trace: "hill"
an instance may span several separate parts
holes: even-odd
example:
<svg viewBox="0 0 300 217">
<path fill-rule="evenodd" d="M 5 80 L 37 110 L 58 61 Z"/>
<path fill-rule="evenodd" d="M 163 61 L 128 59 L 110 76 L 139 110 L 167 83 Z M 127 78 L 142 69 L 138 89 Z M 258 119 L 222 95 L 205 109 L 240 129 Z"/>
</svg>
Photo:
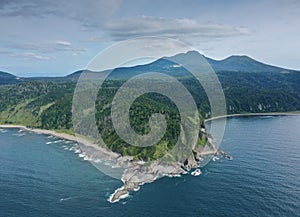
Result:
<svg viewBox="0 0 300 217">
<path fill-rule="evenodd" d="M 265 64 L 255 60 L 247 56 L 237 56 L 235 55 L 219 61 L 208 58 L 207 59 L 210 64 L 211 64 L 215 71 L 225 71 L 254 72 L 262 73 L 269 72 L 278 73 L 288 71 L 293 71 L 282 68 Z"/>
<path fill-rule="evenodd" d="M 149 132 L 148 120 L 153 113 L 162 113 L 166 116 L 168 126 L 167 131 L 160 143 L 155 147 L 139 148 L 127 144 L 115 133 L 110 116 L 112 100 L 119 87 L 128 79 L 135 75 L 151 71 L 159 72 L 175 76 L 190 92 L 194 98 L 200 114 L 200 119 L 210 118 L 210 107 L 205 92 L 198 82 L 182 67 L 170 60 L 177 60 L 193 62 L 202 54 L 193 51 L 177 55 L 168 59 L 159 59 L 149 64 L 131 67 L 124 67 L 115 69 L 103 86 L 97 97 L 96 106 L 96 116 L 97 124 L 103 138 L 110 146 L 111 150 L 126 155 L 130 155 L 142 159 L 160 158 L 169 148 L 173 147 L 179 135 L 180 129 L 180 116 L 174 103 L 164 96 L 152 93 L 141 96 L 133 104 L 130 111 L 131 125 L 139 134 L 145 134 Z M 259 112 L 284 112 L 300 110 L 300 72 L 264 64 L 245 56 L 233 56 L 219 61 L 206 58 L 217 73 L 225 94 L 227 106 L 228 114 Z M 0 85 L 0 123 L 24 125 L 67 132 L 72 134 L 72 97 L 76 82 L 83 70 L 81 70 L 64 77 L 48 78 L 23 78 L 19 79 L 15 76 L 7 73 L 0 72 L 1 84 L 7 85 Z M 106 72 L 89 72 L 93 74 L 97 73 L 101 76 Z M 203 145 L 206 141 L 200 139 L 197 143 Z"/>
<path fill-rule="evenodd" d="M 0 85 L 3 84 L 15 84 L 20 82 L 24 80 L 24 79 L 13 75 L 9 73 L 0 71 Z"/>
</svg>

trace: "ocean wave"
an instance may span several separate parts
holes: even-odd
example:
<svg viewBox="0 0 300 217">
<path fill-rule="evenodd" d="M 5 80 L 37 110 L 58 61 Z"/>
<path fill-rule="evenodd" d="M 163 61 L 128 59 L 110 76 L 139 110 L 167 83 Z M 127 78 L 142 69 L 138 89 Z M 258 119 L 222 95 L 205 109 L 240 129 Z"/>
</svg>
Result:
<svg viewBox="0 0 300 217">
<path fill-rule="evenodd" d="M 198 168 L 192 172 L 191 171 L 191 175 L 196 176 L 198 176 L 202 174 L 201 170 Z"/>
<path fill-rule="evenodd" d="M 14 136 L 21 137 L 27 135 L 24 133 L 17 133 L 13 134 Z"/>
<path fill-rule="evenodd" d="M 120 196 L 117 200 L 112 201 L 113 198 L 115 194 L 119 191 L 120 191 L 124 190 L 124 186 L 121 187 L 115 190 L 115 192 L 110 195 L 107 201 L 111 203 L 115 203 L 121 200 L 122 199 L 124 199 L 128 197 L 129 196 L 129 192 Z"/>
<path fill-rule="evenodd" d="M 83 158 L 87 155 L 85 154 L 87 153 L 83 152 L 77 155 L 81 158 Z"/>
<path fill-rule="evenodd" d="M 79 149 L 77 149 L 73 151 L 75 152 L 73 153 L 77 154 L 81 153 L 81 150 Z"/>
<path fill-rule="evenodd" d="M 215 156 L 211 159 L 214 161 L 219 161 L 217 160 L 221 159 Z"/>
<path fill-rule="evenodd" d="M 68 147 L 68 151 L 74 151 L 75 153 L 75 147 L 71 146 L 72 147 Z"/>
<path fill-rule="evenodd" d="M 52 143 L 60 143 L 66 141 L 61 139 L 59 140 L 57 140 Z"/>
<path fill-rule="evenodd" d="M 89 156 L 84 156 L 83 159 L 85 161 L 91 161 L 91 158 L 87 157 Z"/>
<path fill-rule="evenodd" d="M 78 198 L 80 198 L 80 196 L 76 196 L 78 197 L 71 197 L 63 198 L 59 199 L 59 203 L 60 202 L 66 201 Z"/>
<path fill-rule="evenodd" d="M 93 159 L 92 161 L 95 163 L 100 163 L 103 162 L 99 159 Z"/>
<path fill-rule="evenodd" d="M 169 174 L 164 174 L 162 175 L 170 178 L 177 178 L 182 176 L 179 174 L 173 174 L 175 175 Z"/>
<path fill-rule="evenodd" d="M 140 190 L 140 186 L 138 186 L 132 190 L 135 191 L 135 192 Z"/>
<path fill-rule="evenodd" d="M 69 143 L 65 142 L 65 145 L 60 146 L 65 150 L 67 151 L 71 151 L 84 161 L 88 161 L 92 163 L 98 164 L 100 163 L 104 165 L 108 166 L 114 169 L 117 168 L 121 168 L 121 166 L 112 161 L 108 160 L 104 160 L 96 157 L 94 157 L 88 153 L 84 152 L 80 149 L 80 146 L 76 143 L 73 142 Z M 54 143 L 56 142 L 51 142 Z M 56 143 L 58 143 L 57 141 Z"/>
</svg>

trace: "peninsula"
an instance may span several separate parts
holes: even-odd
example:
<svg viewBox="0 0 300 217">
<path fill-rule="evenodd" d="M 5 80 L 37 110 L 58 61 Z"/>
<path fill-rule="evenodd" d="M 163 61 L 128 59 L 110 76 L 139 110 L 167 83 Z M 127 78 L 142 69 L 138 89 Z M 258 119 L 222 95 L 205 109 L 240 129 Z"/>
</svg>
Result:
<svg viewBox="0 0 300 217">
<path fill-rule="evenodd" d="M 139 147 L 128 144 L 121 139 L 114 129 L 110 116 L 113 97 L 118 90 L 130 77 L 144 73 L 150 70 L 155 69 L 174 77 L 184 85 L 194 98 L 201 122 L 220 117 L 211 117 L 210 104 L 205 92 L 197 80 L 190 75 L 183 67 L 174 66 L 174 62 L 160 59 L 149 64 L 115 69 L 113 74 L 103 83 L 103 87 L 97 96 L 95 117 L 98 130 L 107 146 L 103 146 L 95 140 L 90 140 L 84 137 L 75 136 L 72 117 L 72 100 L 77 81 L 83 71 L 78 71 L 64 77 L 22 78 L 0 71 L 0 121 L 1 127 L 16 127 L 44 134 L 50 134 L 54 136 L 78 142 L 82 148 L 96 150 L 90 152 L 100 159 L 112 161 L 124 170 L 121 177 L 124 185 L 113 193 L 109 201 L 114 202 L 128 194 L 129 191 L 138 189 L 141 184 L 151 182 L 163 176 L 175 176 L 186 173 L 199 166 L 206 155 L 210 156 L 218 153 L 218 148 L 214 146 L 212 137 L 207 134 L 204 124 L 199 129 L 198 140 L 193 142 L 193 146 L 184 158 L 178 155 L 179 151 L 170 155 L 168 153 L 173 150 L 180 135 L 182 128 L 179 111 L 170 99 L 162 95 L 153 93 L 145 94 L 135 100 L 130 109 L 130 123 L 133 129 L 139 134 L 144 135 L 150 133 L 149 120 L 152 114 L 160 113 L 166 117 L 167 129 L 161 140 L 156 145 L 149 147 Z M 227 115 L 275 115 L 290 112 L 300 111 L 300 72 L 264 64 L 246 56 L 232 56 L 223 60 L 218 61 L 205 57 L 215 71 L 223 88 L 227 106 Z M 177 55 L 178 58 L 191 61 L 200 53 L 193 52 Z M 204 147 L 208 147 L 210 151 L 203 153 Z M 186 139 L 197 140 L 187 136 Z M 85 129 L 89 131 L 89 125 Z"/>
</svg>

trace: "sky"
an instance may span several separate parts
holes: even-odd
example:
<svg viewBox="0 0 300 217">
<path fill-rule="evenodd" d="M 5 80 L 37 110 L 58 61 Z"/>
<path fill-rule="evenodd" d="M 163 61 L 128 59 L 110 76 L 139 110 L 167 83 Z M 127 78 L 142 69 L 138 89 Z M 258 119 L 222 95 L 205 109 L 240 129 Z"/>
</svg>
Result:
<svg viewBox="0 0 300 217">
<path fill-rule="evenodd" d="M 84 69 L 91 59 L 106 48 L 120 41 L 141 36 L 159 36 L 173 38 L 184 42 L 209 57 L 220 60 L 231 55 L 247 55 L 262 62 L 291 69 L 300 69 L 300 0 L 294 0 L 194 0 L 62 0 L 58 1 L 46 0 L 0 0 L 0 71 L 5 71 L 20 76 L 60 76 L 69 74 L 80 69 Z"/>
</svg>

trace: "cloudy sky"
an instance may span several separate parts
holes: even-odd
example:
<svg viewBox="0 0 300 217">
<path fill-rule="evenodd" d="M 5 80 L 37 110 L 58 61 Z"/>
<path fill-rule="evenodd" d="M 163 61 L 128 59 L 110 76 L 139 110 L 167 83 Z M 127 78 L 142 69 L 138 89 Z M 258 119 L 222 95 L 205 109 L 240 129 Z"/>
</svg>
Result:
<svg viewBox="0 0 300 217">
<path fill-rule="evenodd" d="M 119 41 L 140 36 L 160 36 L 169 37 L 181 40 L 200 51 L 205 55 L 217 59 L 221 59 L 234 54 L 248 55 L 261 61 L 271 64 L 294 69 L 300 69 L 300 0 L 294 0 L 194 0 L 84 0 L 62 0 L 58 1 L 46 0 L 0 0 L 0 24 L 1 28 L 0 41 L 0 71 L 6 71 L 21 76 L 46 76 L 66 75 L 76 70 L 84 68 L 93 57 L 107 47 Z"/>
</svg>

